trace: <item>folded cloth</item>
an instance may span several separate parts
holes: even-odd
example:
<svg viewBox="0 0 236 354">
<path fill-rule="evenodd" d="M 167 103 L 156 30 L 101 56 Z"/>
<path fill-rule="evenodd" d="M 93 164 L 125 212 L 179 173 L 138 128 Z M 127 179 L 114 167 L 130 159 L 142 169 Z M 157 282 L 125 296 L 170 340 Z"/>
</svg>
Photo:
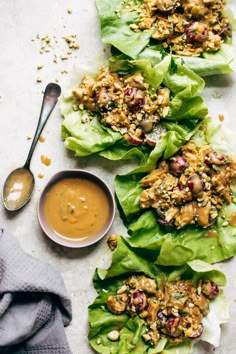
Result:
<svg viewBox="0 0 236 354">
<path fill-rule="evenodd" d="M 71 303 L 66 291 L 62 277 L 55 269 L 48 264 L 29 255 L 22 250 L 17 240 L 4 229 L 0 229 L 0 354 L 72 354 L 66 337 L 64 327 L 70 323 L 72 316 Z"/>
</svg>

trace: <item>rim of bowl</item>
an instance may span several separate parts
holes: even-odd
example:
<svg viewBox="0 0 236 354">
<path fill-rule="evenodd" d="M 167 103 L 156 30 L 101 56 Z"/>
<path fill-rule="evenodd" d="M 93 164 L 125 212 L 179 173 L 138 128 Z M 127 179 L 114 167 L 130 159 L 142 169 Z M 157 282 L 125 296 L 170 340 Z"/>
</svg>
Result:
<svg viewBox="0 0 236 354">
<path fill-rule="evenodd" d="M 43 231 L 50 239 L 58 244 L 66 247 L 75 248 L 80 248 L 89 246 L 96 243 L 100 240 L 106 235 L 113 223 L 115 215 L 115 200 L 112 192 L 105 181 L 100 177 L 94 173 L 86 170 L 78 169 L 65 169 L 67 170 L 62 170 L 54 174 L 49 180 L 45 186 L 42 191 L 38 202 L 37 211 L 38 220 L 41 227 Z M 109 204 L 109 216 L 108 220 L 106 224 L 100 232 L 95 236 L 87 238 L 82 240 L 69 238 L 65 238 L 56 234 L 53 230 L 48 224 L 45 217 L 44 210 L 44 206 L 45 200 L 47 193 L 54 184 L 60 180 L 70 177 L 74 177 L 83 178 L 90 180 L 94 182 L 101 187 L 106 194 Z"/>
</svg>

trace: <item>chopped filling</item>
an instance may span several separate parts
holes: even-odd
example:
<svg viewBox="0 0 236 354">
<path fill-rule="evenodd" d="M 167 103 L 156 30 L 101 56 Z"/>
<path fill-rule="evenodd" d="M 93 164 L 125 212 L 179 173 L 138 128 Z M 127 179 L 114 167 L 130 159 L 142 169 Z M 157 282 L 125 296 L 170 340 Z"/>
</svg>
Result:
<svg viewBox="0 0 236 354">
<path fill-rule="evenodd" d="M 150 138 L 145 136 L 157 129 L 157 124 L 161 118 L 168 115 L 170 95 L 169 89 L 161 86 L 157 91 L 153 90 L 145 80 L 141 73 L 137 72 L 131 75 L 118 75 L 117 73 L 111 72 L 109 68 L 105 66 L 95 79 L 86 75 L 79 86 L 75 89 L 72 92 L 76 99 L 78 104 L 78 109 L 82 110 L 84 109 L 90 114 L 89 118 L 87 114 L 85 121 L 91 119 L 96 115 L 104 125 L 108 126 L 114 130 L 119 132 L 130 142 L 136 144 L 140 144 L 144 142 L 150 143 L 150 145 L 155 144 L 155 139 L 160 138 L 160 134 L 166 131 L 164 128 L 158 129 L 158 134 Z"/>
<path fill-rule="evenodd" d="M 222 42 L 227 38 L 232 36 L 232 28 L 229 22 L 223 15 L 223 10 L 226 4 L 225 0 L 145 0 L 139 11 L 141 18 L 140 22 L 130 25 L 131 29 L 135 31 L 144 30 L 151 30 L 152 38 L 162 44 L 165 49 L 169 49 L 174 53 L 184 56 L 199 56 L 204 52 L 214 52 L 220 49 Z"/>
<path fill-rule="evenodd" d="M 214 299 L 219 293 L 219 289 L 216 283 L 210 280 L 200 280 L 195 288 L 191 280 L 181 280 L 168 282 L 163 281 L 159 289 L 154 280 L 143 275 L 129 277 L 117 291 L 115 296 L 109 296 L 107 300 L 107 306 L 110 312 L 115 314 L 128 313 L 131 317 L 138 316 L 145 320 L 147 326 L 147 330 L 142 339 L 155 347 L 161 338 L 166 338 L 169 344 L 175 344 L 180 343 L 187 338 L 193 339 L 201 336 L 203 329 L 202 318 L 208 314 L 210 301 Z"/>
<path fill-rule="evenodd" d="M 166 161 L 162 161 L 157 169 L 141 179 L 140 183 L 142 187 L 147 188 L 141 193 L 140 202 L 141 208 L 154 208 L 156 212 L 159 224 L 166 226 L 175 226 L 178 230 L 189 224 L 196 224 L 205 228 L 211 225 L 215 222 L 224 203 L 231 204 L 232 196 L 231 187 L 236 177 L 236 160 L 229 155 L 225 156 L 218 153 L 208 144 L 198 147 L 192 139 L 181 150 L 181 154 L 175 156 Z"/>
</svg>

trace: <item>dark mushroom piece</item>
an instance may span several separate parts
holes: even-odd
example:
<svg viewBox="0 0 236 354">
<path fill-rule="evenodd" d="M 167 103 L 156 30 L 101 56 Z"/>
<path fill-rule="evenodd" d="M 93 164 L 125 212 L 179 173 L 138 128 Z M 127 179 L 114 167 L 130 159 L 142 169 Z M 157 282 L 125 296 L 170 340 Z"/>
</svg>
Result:
<svg viewBox="0 0 236 354">
<path fill-rule="evenodd" d="M 149 133 L 152 131 L 153 127 L 153 123 L 150 119 L 146 118 L 145 119 L 144 118 L 140 124 L 140 126 L 144 134 Z"/>
</svg>

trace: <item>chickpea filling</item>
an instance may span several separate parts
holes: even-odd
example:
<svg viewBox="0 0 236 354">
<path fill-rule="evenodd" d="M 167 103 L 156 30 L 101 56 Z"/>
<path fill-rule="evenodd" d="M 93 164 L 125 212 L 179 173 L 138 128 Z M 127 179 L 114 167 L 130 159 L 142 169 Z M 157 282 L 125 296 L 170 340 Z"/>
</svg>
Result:
<svg viewBox="0 0 236 354">
<path fill-rule="evenodd" d="M 236 160 L 230 155 L 225 156 L 218 153 L 208 144 L 198 147 L 194 141 L 191 140 L 181 148 L 181 154 L 175 156 L 166 161 L 162 161 L 157 169 L 152 172 L 141 179 L 140 183 L 142 187 L 147 188 L 142 191 L 140 199 L 140 204 L 141 208 L 154 208 L 156 212 L 157 218 L 159 223 L 164 226 L 175 226 L 178 230 L 189 224 L 195 224 L 205 228 L 212 225 L 216 220 L 221 209 L 224 203 L 230 204 L 232 200 L 233 194 L 231 190 L 232 185 L 235 181 L 236 175 Z"/>
<path fill-rule="evenodd" d="M 156 345 L 161 338 L 166 338 L 169 344 L 175 344 L 183 342 L 187 338 L 193 339 L 200 337 L 203 332 L 203 325 L 202 320 L 209 312 L 209 307 L 210 301 L 217 297 L 219 293 L 219 289 L 216 283 L 210 280 L 200 280 L 195 288 L 191 280 L 181 280 L 168 282 L 163 280 L 159 289 L 154 280 L 143 275 L 130 276 L 117 291 L 115 296 L 109 296 L 107 300 L 107 306 L 110 312 L 117 314 L 128 313 L 131 317 L 138 316 L 145 320 L 147 328 L 146 332 L 143 336 L 143 340 L 152 345 Z M 119 339 L 118 333 L 116 338 Z"/>
<path fill-rule="evenodd" d="M 150 135 L 157 129 L 157 124 L 161 118 L 167 116 L 169 111 L 169 107 L 170 93 L 168 88 L 160 87 L 157 91 L 151 88 L 149 84 L 145 82 L 144 78 L 140 72 L 130 75 L 118 75 L 117 73 L 111 72 L 109 68 L 105 66 L 95 79 L 86 75 L 82 80 L 81 84 L 75 89 L 72 92 L 77 102 L 78 109 L 82 110 L 86 109 L 89 114 L 83 115 L 82 122 L 90 121 L 95 114 L 103 124 L 122 134 L 126 140 L 134 144 L 149 143 L 149 145 L 155 144 L 155 137 Z M 160 134 L 166 133 L 163 127 L 157 131 L 156 137 L 160 137 Z"/>
<path fill-rule="evenodd" d="M 144 4 L 140 8 L 140 12 L 141 19 L 139 23 L 134 23 L 130 25 L 131 29 L 135 31 L 144 30 L 152 30 L 152 39 L 162 44 L 164 48 L 170 50 L 177 55 L 186 56 L 199 56 L 204 52 L 213 52 L 218 51 L 226 38 L 232 37 L 232 28 L 230 22 L 223 16 L 223 10 L 226 4 L 226 0 L 144 0 Z"/>
</svg>

